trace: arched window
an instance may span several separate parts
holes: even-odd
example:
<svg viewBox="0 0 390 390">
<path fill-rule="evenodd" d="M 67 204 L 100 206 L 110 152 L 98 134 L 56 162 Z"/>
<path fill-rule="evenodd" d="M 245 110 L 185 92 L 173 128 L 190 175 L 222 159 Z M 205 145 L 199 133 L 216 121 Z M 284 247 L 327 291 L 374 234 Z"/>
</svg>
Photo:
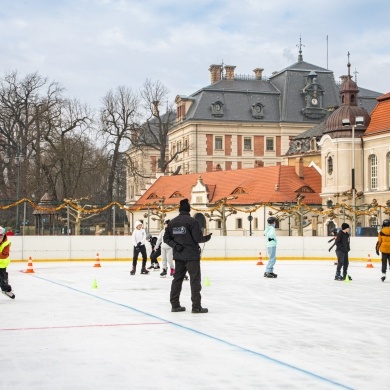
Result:
<svg viewBox="0 0 390 390">
<path fill-rule="evenodd" d="M 377 157 L 376 155 L 372 155 L 369 157 L 370 175 L 370 186 L 372 190 L 376 190 L 378 186 L 378 164 Z"/>
<path fill-rule="evenodd" d="M 333 171 L 333 159 L 330 155 L 327 160 L 327 171 L 329 175 L 332 175 Z"/>
</svg>

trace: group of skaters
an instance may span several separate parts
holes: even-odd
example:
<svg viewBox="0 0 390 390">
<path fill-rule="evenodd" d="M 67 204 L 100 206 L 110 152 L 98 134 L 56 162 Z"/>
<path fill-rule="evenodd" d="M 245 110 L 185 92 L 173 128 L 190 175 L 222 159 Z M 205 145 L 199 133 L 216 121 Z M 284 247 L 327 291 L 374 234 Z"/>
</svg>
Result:
<svg viewBox="0 0 390 390">
<path fill-rule="evenodd" d="M 187 309 L 180 304 L 180 295 L 183 281 L 188 280 L 187 273 L 189 274 L 191 291 L 192 313 L 207 313 L 209 309 L 201 307 L 201 276 L 200 261 L 202 251 L 199 244 L 205 243 L 211 239 L 211 234 L 203 235 L 199 224 L 190 214 L 190 205 L 187 199 L 182 199 L 179 206 L 179 215 L 171 220 L 164 220 L 164 226 L 157 239 L 147 234 L 140 221 L 136 222 L 132 238 L 134 248 L 131 275 L 135 275 L 137 266 L 138 256 L 142 254 L 141 274 L 148 274 L 150 269 L 159 269 L 158 256 L 162 257 L 162 268 L 161 277 L 166 277 L 169 265 L 170 273 L 173 277 L 170 294 L 171 312 L 181 312 Z M 348 223 L 343 223 L 340 230 L 336 229 L 332 230 L 333 238 L 328 242 L 335 241 L 329 250 L 336 246 L 337 265 L 335 277 L 337 281 L 352 279 L 348 272 L 349 261 L 348 254 L 350 250 L 350 227 Z M 11 242 L 7 239 L 6 229 L 0 226 L 0 283 L 1 291 L 11 299 L 16 298 L 8 279 L 7 267 L 10 262 L 10 252 Z M 269 258 L 264 275 L 267 278 L 277 278 L 277 274 L 273 273 L 276 260 L 276 254 L 277 240 L 275 227 L 277 220 L 272 216 L 267 219 L 268 225 L 264 232 L 265 239 Z M 377 256 L 381 254 L 382 272 L 381 280 L 385 282 L 388 263 L 390 271 L 390 219 L 384 219 L 375 249 Z M 150 268 L 146 269 L 147 259 L 146 243 L 148 239 L 152 248 Z"/>
<path fill-rule="evenodd" d="M 168 264 L 170 268 L 170 274 L 173 278 L 171 286 L 170 299 L 172 312 L 181 312 L 187 309 L 180 304 L 180 295 L 183 281 L 188 279 L 187 272 L 189 276 L 191 289 L 192 313 L 207 313 L 209 309 L 201 307 L 201 271 L 200 266 L 201 250 L 199 244 L 209 241 L 211 237 L 211 233 L 207 235 L 203 235 L 199 224 L 194 218 L 190 216 L 190 205 L 188 199 L 184 199 L 180 201 L 179 210 L 179 215 L 173 219 L 164 221 L 164 227 L 157 238 L 147 234 L 141 221 L 136 221 L 134 231 L 132 235 L 133 248 L 133 258 L 132 267 L 130 274 L 135 276 L 139 254 L 142 254 L 142 264 L 140 273 L 144 275 L 148 274 L 150 270 L 161 269 L 157 259 L 161 255 L 162 261 L 162 268 L 161 277 L 166 277 L 168 272 Z M 146 242 L 148 241 L 153 249 L 150 256 L 151 263 L 150 267 L 146 268 L 147 260 Z"/>
<path fill-rule="evenodd" d="M 334 236 L 328 242 L 334 242 L 329 249 L 330 252 L 336 245 L 336 250 L 337 262 L 335 262 L 336 268 L 335 280 L 341 281 L 347 279 L 352 280 L 351 276 L 348 273 L 349 260 L 348 253 L 350 250 L 350 227 L 348 223 L 343 223 L 340 229 L 334 228 L 330 233 Z M 382 274 L 381 279 L 383 283 L 386 279 L 387 265 L 389 265 L 389 271 L 390 269 L 390 219 L 385 219 L 382 223 L 382 227 L 378 235 L 378 240 L 375 249 L 377 255 L 381 257 L 381 268 Z M 343 273 L 341 274 L 341 269 Z"/>
</svg>

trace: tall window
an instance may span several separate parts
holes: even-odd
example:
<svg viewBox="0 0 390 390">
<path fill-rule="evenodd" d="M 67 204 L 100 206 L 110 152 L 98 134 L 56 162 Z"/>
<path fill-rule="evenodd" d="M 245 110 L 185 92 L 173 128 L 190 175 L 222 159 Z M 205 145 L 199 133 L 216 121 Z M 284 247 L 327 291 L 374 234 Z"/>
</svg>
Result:
<svg viewBox="0 0 390 390">
<path fill-rule="evenodd" d="M 370 179 L 371 189 L 377 189 L 378 185 L 378 169 L 377 156 L 375 155 L 371 155 L 370 158 Z"/>
<path fill-rule="evenodd" d="M 387 161 L 387 176 L 386 174 L 387 180 L 387 188 L 390 189 L 390 153 L 388 153 L 386 157 Z"/>
<path fill-rule="evenodd" d="M 242 229 L 242 218 L 237 218 L 236 221 L 236 229 Z"/>
<path fill-rule="evenodd" d="M 333 172 L 333 159 L 332 157 L 328 157 L 327 162 L 327 170 L 329 175 L 331 175 Z"/>
<path fill-rule="evenodd" d="M 268 137 L 266 139 L 266 151 L 274 151 L 274 138 Z"/>
<path fill-rule="evenodd" d="M 223 148 L 223 140 L 222 136 L 215 136 L 215 150 L 222 150 Z"/>
<path fill-rule="evenodd" d="M 248 150 L 246 151 L 252 150 L 252 138 L 244 137 L 244 150 Z"/>
</svg>

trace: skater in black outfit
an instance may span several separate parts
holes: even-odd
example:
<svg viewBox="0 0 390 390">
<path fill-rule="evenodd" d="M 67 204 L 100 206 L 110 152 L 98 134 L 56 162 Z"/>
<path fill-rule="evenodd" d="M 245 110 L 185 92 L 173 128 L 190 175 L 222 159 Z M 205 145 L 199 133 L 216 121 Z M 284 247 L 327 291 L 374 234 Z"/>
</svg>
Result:
<svg viewBox="0 0 390 390">
<path fill-rule="evenodd" d="M 335 240 L 337 236 L 338 229 L 337 228 L 333 228 L 331 231 L 332 238 L 327 242 L 330 243 L 333 241 L 333 242 L 332 246 L 328 249 L 329 253 L 335 246 L 336 245 Z M 336 265 L 339 263 L 336 261 L 335 260 L 334 265 Z"/>
<path fill-rule="evenodd" d="M 338 261 L 336 273 L 335 280 L 345 280 L 347 276 L 351 280 L 353 279 L 347 274 L 349 263 L 348 253 L 350 250 L 350 237 L 349 235 L 350 227 L 347 223 L 343 223 L 341 227 L 341 231 L 338 232 L 335 240 L 336 246 L 336 253 Z M 343 276 L 341 276 L 341 268 L 343 268 Z"/>
<path fill-rule="evenodd" d="M 150 269 L 160 269 L 160 267 L 157 259 L 161 254 L 161 245 L 160 245 L 156 248 L 157 237 L 154 237 L 150 234 L 147 235 L 147 240 L 150 244 L 151 245 L 152 251 L 150 255 L 151 265 L 147 268 Z"/>
<path fill-rule="evenodd" d="M 388 262 L 390 270 L 390 219 L 385 219 L 382 224 L 382 228 L 378 236 L 378 241 L 376 245 L 376 253 L 379 257 L 381 251 L 381 259 L 382 265 L 381 269 L 382 271 L 382 275 L 381 280 L 384 282 L 386 278 L 387 264 Z"/>
<path fill-rule="evenodd" d="M 207 313 L 208 309 L 201 307 L 201 287 L 200 250 L 199 243 L 210 241 L 211 233 L 205 236 L 203 235 L 199 224 L 194 218 L 190 216 L 190 205 L 187 199 L 183 199 L 180 203 L 179 211 L 180 215 L 172 219 L 165 230 L 164 237 L 164 242 L 173 248 L 173 257 L 175 260 L 175 271 L 174 278 L 171 285 L 170 300 L 172 308 L 171 312 L 179 312 L 187 310 L 180 305 L 180 295 L 183 281 L 188 270 L 190 278 L 192 309 L 192 313 Z"/>
</svg>

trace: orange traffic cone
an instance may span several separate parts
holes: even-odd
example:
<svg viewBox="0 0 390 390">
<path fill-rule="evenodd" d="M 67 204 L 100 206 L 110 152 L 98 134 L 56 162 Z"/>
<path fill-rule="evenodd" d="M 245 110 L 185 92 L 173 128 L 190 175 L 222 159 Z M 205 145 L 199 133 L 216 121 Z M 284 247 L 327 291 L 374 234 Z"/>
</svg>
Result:
<svg viewBox="0 0 390 390">
<path fill-rule="evenodd" d="M 28 262 L 27 269 L 23 272 L 28 273 L 34 273 L 33 265 L 31 256 L 30 255 Z"/>
<path fill-rule="evenodd" d="M 369 253 L 368 256 L 366 266 L 366 268 L 374 268 L 374 267 L 371 260 L 370 255 Z"/>
<path fill-rule="evenodd" d="M 256 265 L 264 265 L 262 261 L 262 256 L 261 252 L 259 252 L 259 256 L 258 261 Z"/>
<path fill-rule="evenodd" d="M 99 254 L 98 252 L 96 255 L 96 257 L 94 267 L 101 267 L 100 263 Z"/>
</svg>

